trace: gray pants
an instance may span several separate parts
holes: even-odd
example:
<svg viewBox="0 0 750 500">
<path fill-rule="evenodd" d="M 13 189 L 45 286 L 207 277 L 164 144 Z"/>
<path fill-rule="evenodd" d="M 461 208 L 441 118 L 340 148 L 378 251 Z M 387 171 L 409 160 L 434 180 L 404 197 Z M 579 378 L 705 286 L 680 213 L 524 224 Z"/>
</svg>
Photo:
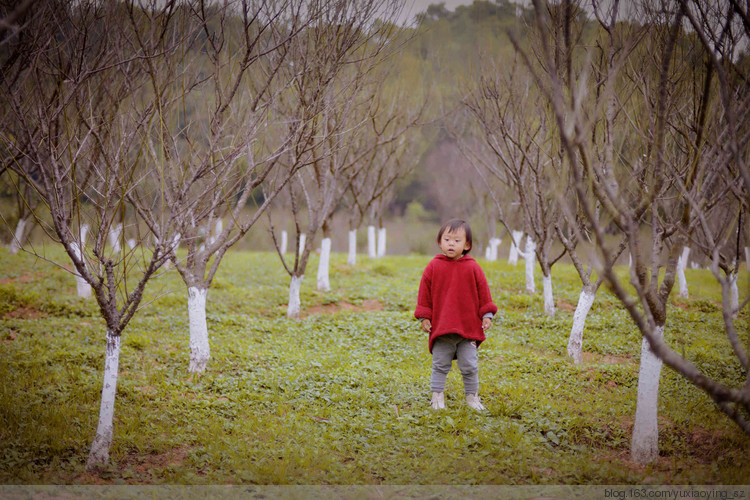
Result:
<svg viewBox="0 0 750 500">
<path fill-rule="evenodd" d="M 465 394 L 477 394 L 479 385 L 477 348 L 475 341 L 465 339 L 457 334 L 448 334 L 438 337 L 434 342 L 432 352 L 433 360 L 432 364 L 431 387 L 432 392 L 444 392 L 447 375 L 451 369 L 454 357 L 456 357 L 458 366 L 463 378 Z"/>
</svg>

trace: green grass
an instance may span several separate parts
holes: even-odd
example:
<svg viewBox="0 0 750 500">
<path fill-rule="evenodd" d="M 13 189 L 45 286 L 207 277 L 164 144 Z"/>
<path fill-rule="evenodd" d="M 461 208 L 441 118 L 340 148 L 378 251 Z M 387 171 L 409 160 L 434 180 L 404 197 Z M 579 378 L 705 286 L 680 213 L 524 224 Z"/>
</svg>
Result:
<svg viewBox="0 0 750 500">
<path fill-rule="evenodd" d="M 110 467 L 91 475 L 83 470 L 96 425 L 104 357 L 104 326 L 94 302 L 77 299 L 74 280 L 69 274 L 29 255 L 0 254 L 0 484 L 76 483 L 145 484 L 183 483 L 334 484 L 687 484 L 746 484 L 750 471 L 746 457 L 750 439 L 717 410 L 708 397 L 669 369 L 662 371 L 660 403 L 660 458 L 648 468 L 630 464 L 628 454 L 635 405 L 641 336 L 613 295 L 602 289 L 589 316 L 584 339 L 586 361 L 578 367 L 566 359 L 565 350 L 579 288 L 573 268 L 561 264 L 552 271 L 559 311 L 553 319 L 542 314 L 542 298 L 524 293 L 523 267 L 482 262 L 503 319 L 495 322 L 480 350 L 480 392 L 488 411 L 478 415 L 462 402 L 461 375 L 452 370 L 446 391 L 448 410 L 439 413 L 429 410 L 430 357 L 424 337 L 412 315 L 419 278 L 429 256 L 408 256 L 371 260 L 360 257 L 359 268 L 347 267 L 344 254 L 333 254 L 330 293 L 314 290 L 315 256 L 302 287 L 303 320 L 285 319 L 288 279 L 273 253 L 229 252 L 208 296 L 207 313 L 213 358 L 202 377 L 188 374 L 188 326 L 185 287 L 173 269 L 149 284 L 146 306 L 124 331 Z M 707 270 L 687 270 L 693 298 L 676 300 L 669 308 L 666 339 L 708 374 L 738 386 L 744 375 L 725 341 L 717 302 L 720 296 Z M 375 298 L 380 310 L 335 310 L 335 304 L 372 305 Z M 743 311 L 737 324 L 744 343 L 748 345 L 748 314 Z M 747 290 L 747 273 L 740 276 L 741 290 Z"/>
</svg>

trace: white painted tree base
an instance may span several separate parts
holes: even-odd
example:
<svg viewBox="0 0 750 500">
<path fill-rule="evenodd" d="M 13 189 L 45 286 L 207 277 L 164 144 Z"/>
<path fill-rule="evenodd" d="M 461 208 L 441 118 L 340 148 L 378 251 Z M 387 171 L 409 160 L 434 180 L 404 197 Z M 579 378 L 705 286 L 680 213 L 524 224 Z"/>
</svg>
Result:
<svg viewBox="0 0 750 500">
<path fill-rule="evenodd" d="M 121 251 L 120 237 L 122 230 L 122 224 L 117 224 L 111 228 L 108 236 L 111 247 L 113 252 L 117 253 Z"/>
<path fill-rule="evenodd" d="M 288 240 L 288 234 L 285 230 L 281 232 L 281 239 L 280 252 L 282 255 L 286 254 L 287 250 Z"/>
<path fill-rule="evenodd" d="M 107 466 L 113 433 L 113 421 L 115 400 L 118 377 L 119 361 L 121 342 L 121 337 L 114 335 L 108 330 L 105 359 L 105 365 L 98 423 L 95 437 L 87 460 L 86 469 L 90 470 L 98 466 Z"/>
<path fill-rule="evenodd" d="M 24 237 L 25 229 L 27 224 L 27 220 L 22 218 L 18 220 L 14 236 L 10 244 L 9 250 L 11 254 L 17 254 L 19 250 L 20 250 L 24 243 Z"/>
<path fill-rule="evenodd" d="M 735 318 L 737 317 L 739 310 L 739 296 L 737 280 L 739 274 L 735 273 L 730 276 L 730 304 L 732 312 L 732 316 Z"/>
<path fill-rule="evenodd" d="M 289 289 L 289 299 L 287 311 L 287 317 L 293 319 L 298 319 L 300 314 L 301 307 L 300 292 L 302 281 L 304 276 L 292 276 Z"/>
<path fill-rule="evenodd" d="M 373 258 L 377 257 L 376 247 L 377 243 L 376 238 L 376 230 L 375 226 L 371 225 L 368 228 L 368 257 Z"/>
<path fill-rule="evenodd" d="M 492 261 L 496 261 L 498 257 L 498 248 L 502 240 L 498 238 L 491 238 L 488 243 L 486 255 L 487 260 Z"/>
<path fill-rule="evenodd" d="M 544 309 L 546 315 L 550 317 L 554 317 L 556 311 L 554 301 L 552 285 L 551 275 L 545 276 L 543 274 L 543 287 Z"/>
<path fill-rule="evenodd" d="M 658 458 L 658 406 L 659 384 L 662 362 L 651 350 L 647 338 L 643 336 L 638 384 L 636 413 L 631 444 L 631 459 L 638 464 L 649 464 Z M 663 337 L 664 326 L 657 326 L 654 332 L 657 337 Z"/>
<path fill-rule="evenodd" d="M 527 236 L 526 245 L 524 254 L 525 262 L 526 290 L 532 294 L 536 293 L 534 277 L 534 271 L 536 259 L 535 258 L 535 252 L 536 244 L 530 236 Z"/>
<path fill-rule="evenodd" d="M 330 267 L 331 238 L 323 238 L 321 242 L 321 250 L 317 275 L 317 289 L 320 291 L 330 291 L 329 267 Z"/>
<path fill-rule="evenodd" d="M 519 247 L 521 238 L 523 234 L 521 231 L 512 231 L 511 238 L 511 245 L 508 260 L 508 264 L 517 265 L 518 258 L 519 254 Z"/>
<path fill-rule="evenodd" d="M 77 293 L 78 297 L 86 299 L 91 297 L 91 287 L 89 283 L 81 276 L 76 272 L 75 275 Z M 73 251 L 77 258 L 82 260 L 83 256 L 82 252 L 77 242 L 72 242 L 71 245 Z"/>
<path fill-rule="evenodd" d="M 354 229 L 349 231 L 348 236 L 348 252 L 347 265 L 352 266 L 356 266 L 356 259 L 357 243 L 356 239 L 357 231 L 358 230 Z"/>
<path fill-rule="evenodd" d="M 206 317 L 206 302 L 208 290 L 191 286 L 188 290 L 188 303 L 190 346 L 190 360 L 189 371 L 192 373 L 201 373 L 205 370 L 210 358 L 210 349 Z"/>
<path fill-rule="evenodd" d="M 681 255 L 678 260 L 677 267 L 677 273 L 679 289 L 679 296 L 685 298 L 689 298 L 689 292 L 686 279 L 685 272 L 686 267 L 687 269 L 690 248 L 685 246 Z"/>
<path fill-rule="evenodd" d="M 378 258 L 386 256 L 386 228 L 383 227 L 378 230 L 377 253 Z"/>
<path fill-rule="evenodd" d="M 568 355 L 576 365 L 582 363 L 582 355 L 583 351 L 582 346 L 583 334 L 587 317 L 595 299 L 595 294 L 582 289 L 573 317 L 573 323 L 570 334 L 567 350 Z"/>
</svg>

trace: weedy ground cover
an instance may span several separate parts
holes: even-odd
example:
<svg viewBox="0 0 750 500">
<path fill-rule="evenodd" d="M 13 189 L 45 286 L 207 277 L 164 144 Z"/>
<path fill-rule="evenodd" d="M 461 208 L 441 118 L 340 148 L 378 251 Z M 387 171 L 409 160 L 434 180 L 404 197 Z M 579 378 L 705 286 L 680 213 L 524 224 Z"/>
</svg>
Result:
<svg viewBox="0 0 750 500">
<path fill-rule="evenodd" d="M 565 350 L 579 288 L 573 268 L 558 264 L 553 275 L 558 311 L 554 319 L 543 315 L 542 298 L 525 293 L 523 266 L 482 262 L 500 313 L 480 350 L 480 393 L 489 411 L 480 415 L 464 405 L 460 375 L 455 368 L 448 379 L 446 412 L 429 410 L 430 357 L 424 337 L 412 315 L 419 279 L 429 256 L 405 256 L 361 261 L 356 268 L 345 265 L 346 255 L 333 254 L 330 293 L 316 292 L 314 279 L 307 277 L 302 286 L 303 319 L 285 319 L 288 279 L 273 253 L 230 252 L 208 296 L 207 314 L 213 358 L 202 377 L 188 374 L 188 326 L 184 285 L 172 269 L 150 283 L 145 305 L 124 333 L 110 467 L 88 474 L 83 469 L 96 424 L 104 356 L 104 326 L 93 302 L 77 299 L 72 276 L 28 255 L 0 254 L 0 483 L 157 484 L 167 483 L 354 484 L 546 484 L 699 483 L 746 484 L 750 474 L 747 451 L 750 441 L 700 391 L 666 368 L 662 373 L 660 400 L 660 458 L 647 468 L 629 463 L 628 452 L 635 408 L 640 337 L 625 311 L 607 290 L 601 290 L 589 316 L 584 339 L 585 362 L 577 367 L 566 358 Z M 672 345 L 712 376 L 736 383 L 745 377 L 723 337 L 718 292 L 706 270 L 687 270 L 692 299 L 673 299 L 665 335 Z M 747 311 L 737 320 L 744 344 L 749 345 Z M 747 292 L 747 273 L 740 276 L 740 289 Z M 308 274 L 313 275 L 318 263 L 314 257 Z"/>
</svg>

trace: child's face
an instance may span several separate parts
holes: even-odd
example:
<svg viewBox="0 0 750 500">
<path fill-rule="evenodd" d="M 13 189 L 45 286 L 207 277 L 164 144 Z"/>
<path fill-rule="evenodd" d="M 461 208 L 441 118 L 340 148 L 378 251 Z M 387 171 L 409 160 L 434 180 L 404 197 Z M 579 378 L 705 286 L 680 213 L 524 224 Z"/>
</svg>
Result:
<svg viewBox="0 0 750 500">
<path fill-rule="evenodd" d="M 439 242 L 439 246 L 444 255 L 455 260 L 460 258 L 463 256 L 464 252 L 470 250 L 471 246 L 466 240 L 465 230 L 462 228 L 458 228 L 457 230 L 444 232 Z"/>
</svg>

